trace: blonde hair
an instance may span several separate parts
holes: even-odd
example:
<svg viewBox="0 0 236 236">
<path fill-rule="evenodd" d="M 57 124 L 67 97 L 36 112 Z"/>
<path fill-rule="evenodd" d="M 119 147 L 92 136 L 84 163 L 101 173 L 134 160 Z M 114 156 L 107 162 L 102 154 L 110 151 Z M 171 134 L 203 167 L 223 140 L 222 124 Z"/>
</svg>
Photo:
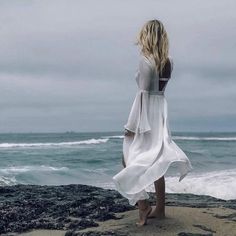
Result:
<svg viewBox="0 0 236 236">
<path fill-rule="evenodd" d="M 169 50 L 169 42 L 168 38 L 167 33 L 162 22 L 156 19 L 148 21 L 144 24 L 139 33 L 137 37 L 137 42 L 136 40 L 135 45 L 140 45 L 141 47 L 141 52 L 142 52 L 144 56 L 148 57 L 152 56 L 153 57 L 155 62 L 156 68 L 159 72 L 161 74 L 165 64 L 167 62 Z"/>
</svg>

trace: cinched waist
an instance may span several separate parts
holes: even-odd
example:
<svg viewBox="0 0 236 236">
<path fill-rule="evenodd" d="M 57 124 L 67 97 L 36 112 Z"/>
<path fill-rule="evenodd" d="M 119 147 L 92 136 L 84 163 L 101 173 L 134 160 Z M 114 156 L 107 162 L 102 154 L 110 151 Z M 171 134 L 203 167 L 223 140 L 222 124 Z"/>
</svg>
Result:
<svg viewBox="0 0 236 236">
<path fill-rule="evenodd" d="M 139 90 L 139 91 L 147 93 L 151 95 L 160 95 L 164 96 L 164 91 L 151 91 L 140 89 Z"/>
</svg>

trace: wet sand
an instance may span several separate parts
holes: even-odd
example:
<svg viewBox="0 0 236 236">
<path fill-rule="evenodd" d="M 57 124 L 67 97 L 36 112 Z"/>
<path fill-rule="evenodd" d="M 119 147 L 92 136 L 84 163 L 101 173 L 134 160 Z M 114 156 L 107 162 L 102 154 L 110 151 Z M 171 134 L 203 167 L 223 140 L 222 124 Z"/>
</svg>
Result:
<svg viewBox="0 0 236 236">
<path fill-rule="evenodd" d="M 81 235 L 87 231 L 87 235 L 103 235 L 102 232 L 106 235 L 112 235 L 112 231 L 118 235 L 127 235 L 142 236 L 146 235 L 153 236 L 160 235 L 165 236 L 198 234 L 203 235 L 236 236 L 236 210 L 220 207 L 222 208 L 194 208 L 188 207 L 166 206 L 166 219 L 148 219 L 147 225 L 140 228 L 135 225 L 135 223 L 138 219 L 138 209 L 115 214 L 122 219 L 117 220 L 109 220 L 102 222 L 98 222 L 100 226 L 77 231 L 74 231 L 74 235 Z M 67 231 L 45 230 L 36 230 L 19 235 L 26 236 L 64 236 Z M 92 230 L 95 234 L 90 234 Z"/>
</svg>

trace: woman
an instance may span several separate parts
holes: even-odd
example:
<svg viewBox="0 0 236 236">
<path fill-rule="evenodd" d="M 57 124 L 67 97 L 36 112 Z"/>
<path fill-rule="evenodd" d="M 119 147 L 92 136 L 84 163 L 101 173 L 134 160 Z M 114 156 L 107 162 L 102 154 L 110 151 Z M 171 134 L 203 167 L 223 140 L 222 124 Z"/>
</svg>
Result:
<svg viewBox="0 0 236 236">
<path fill-rule="evenodd" d="M 125 130 L 123 145 L 123 162 L 124 168 L 112 178 L 118 191 L 129 200 L 130 205 L 134 205 L 138 202 L 140 220 L 135 225 L 140 226 L 147 224 L 147 218 L 165 218 L 165 182 L 164 175 L 172 162 L 176 162 L 180 176 L 179 181 L 181 181 L 193 168 L 188 158 L 172 139 L 169 127 L 167 103 L 164 93 L 168 81 L 171 77 L 171 73 L 173 69 L 173 61 L 169 54 L 169 44 L 166 31 L 161 21 L 155 19 L 147 22 L 142 28 L 138 36 L 137 45 L 140 45 L 141 51 L 139 66 L 135 77 L 138 86 L 138 90 L 131 109 L 127 122 L 124 126 Z M 149 196 L 147 193 L 147 188 L 154 183 L 157 197 L 156 208 L 152 208 L 147 200 Z"/>
</svg>

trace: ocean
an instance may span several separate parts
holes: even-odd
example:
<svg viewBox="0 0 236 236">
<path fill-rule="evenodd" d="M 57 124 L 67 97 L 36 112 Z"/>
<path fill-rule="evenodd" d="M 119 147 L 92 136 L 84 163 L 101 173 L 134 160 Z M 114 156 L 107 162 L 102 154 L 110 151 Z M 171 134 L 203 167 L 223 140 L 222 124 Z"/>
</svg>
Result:
<svg viewBox="0 0 236 236">
<path fill-rule="evenodd" d="M 83 184 L 92 185 L 108 189 L 115 189 L 114 185 L 112 181 L 112 176 L 119 172 L 123 168 L 121 163 L 122 153 L 123 133 L 119 132 L 89 132 L 85 133 L 68 132 L 64 133 L 19 133 L 0 134 L 0 186 L 20 184 L 52 185 L 77 184 Z M 175 163 L 171 165 L 165 175 L 167 193 L 190 193 L 202 195 L 208 195 L 227 200 L 232 199 L 236 199 L 236 133 L 219 133 L 211 132 L 207 133 L 185 132 L 172 132 L 172 139 L 186 154 L 190 160 L 194 169 L 180 182 L 178 182 L 179 176 Z"/>
</svg>

